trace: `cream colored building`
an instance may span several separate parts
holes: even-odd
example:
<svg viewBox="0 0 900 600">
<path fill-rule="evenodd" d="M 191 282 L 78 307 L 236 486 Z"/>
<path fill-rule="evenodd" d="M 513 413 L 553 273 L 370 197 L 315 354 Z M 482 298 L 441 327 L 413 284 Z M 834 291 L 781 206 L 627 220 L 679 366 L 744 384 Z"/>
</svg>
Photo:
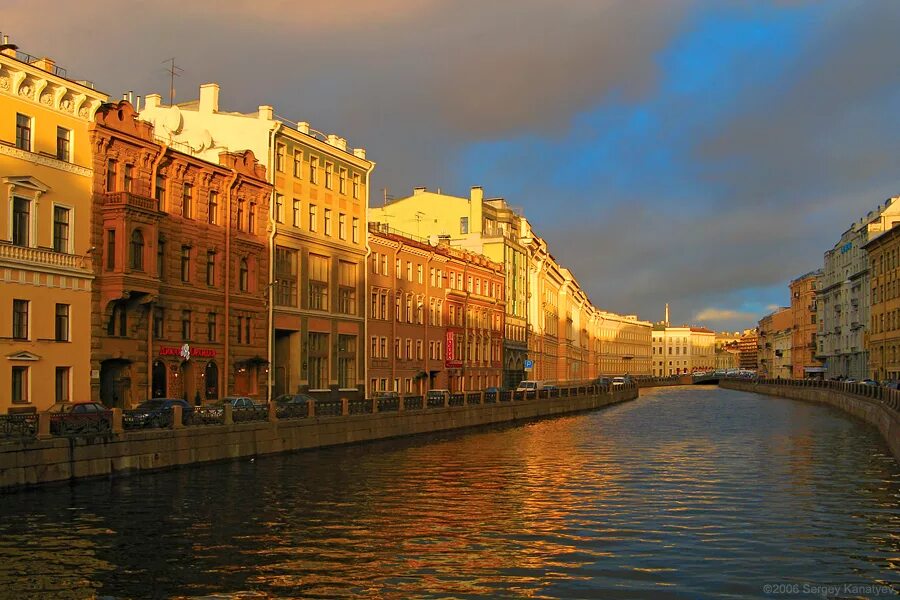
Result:
<svg viewBox="0 0 900 600">
<path fill-rule="evenodd" d="M 652 323 L 638 319 L 637 315 L 622 315 L 598 310 L 596 314 L 600 345 L 598 361 L 598 374 L 608 376 L 624 375 L 641 376 L 652 376 Z"/>
<path fill-rule="evenodd" d="M 869 376 L 868 355 L 865 345 L 865 337 L 869 322 L 870 303 L 869 263 L 865 244 L 900 221 L 900 205 L 895 197 L 890 199 L 850 226 L 831 250 L 824 254 L 824 268 L 817 292 L 817 343 L 816 358 L 824 362 L 826 378 L 843 376 L 862 380 Z"/>
<path fill-rule="evenodd" d="M 520 213 L 501 198 L 485 199 L 481 187 L 473 187 L 468 198 L 430 192 L 424 188 L 416 188 L 412 196 L 394 200 L 378 208 L 369 208 L 369 221 L 379 223 L 421 238 L 427 238 L 434 244 L 444 239 L 452 245 L 467 249 L 504 265 L 506 306 L 503 361 L 504 385 L 513 387 L 526 378 L 525 365 L 529 350 L 526 329 L 528 322 L 528 254 L 523 244 L 524 220 Z"/>
<path fill-rule="evenodd" d="M 351 148 L 342 136 L 317 132 L 306 122 L 294 122 L 275 116 L 273 106 L 261 105 L 256 112 L 247 114 L 219 110 L 219 85 L 209 83 L 201 86 L 198 100 L 165 107 L 159 95 L 148 95 L 140 117 L 153 123 L 161 139 L 181 150 L 214 162 L 222 151 L 252 150 L 266 169 L 269 180 L 274 186 L 268 215 L 255 215 L 260 219 L 268 218 L 273 232 L 270 283 L 270 358 L 269 383 L 274 396 L 284 393 L 311 392 L 319 398 L 362 398 L 365 393 L 365 317 L 368 180 L 374 166 L 362 148 Z"/>
<path fill-rule="evenodd" d="M 0 351 L 4 360 L 0 368 L 0 413 L 39 411 L 58 401 L 90 400 L 91 312 L 92 260 L 98 256 L 89 243 L 93 171 L 88 126 L 107 95 L 95 90 L 90 82 L 74 80 L 51 59 L 33 57 L 18 51 L 12 43 L 0 46 L 0 218 Z"/>
<path fill-rule="evenodd" d="M 762 377 L 773 377 L 791 378 L 792 370 L 791 354 L 793 329 L 793 312 L 791 307 L 782 307 L 763 317 L 758 324 L 758 374 Z"/>
<path fill-rule="evenodd" d="M 717 332 L 715 336 L 715 366 L 717 370 L 739 369 L 739 345 L 741 336 L 741 332 Z"/>
<path fill-rule="evenodd" d="M 715 333 L 709 329 L 685 325 L 674 327 L 662 322 L 652 326 L 652 376 L 663 376 L 689 374 L 698 371 L 712 370 L 716 367 Z"/>
</svg>

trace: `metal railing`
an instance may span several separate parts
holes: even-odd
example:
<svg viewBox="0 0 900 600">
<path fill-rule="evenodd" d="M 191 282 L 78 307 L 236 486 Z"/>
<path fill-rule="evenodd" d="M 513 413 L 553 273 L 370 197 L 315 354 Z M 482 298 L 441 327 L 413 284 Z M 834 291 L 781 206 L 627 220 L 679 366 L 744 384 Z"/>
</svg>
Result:
<svg viewBox="0 0 900 600">
<path fill-rule="evenodd" d="M 311 413 L 316 417 L 336 417 L 377 413 L 437 409 L 516 401 L 529 401 L 612 393 L 612 388 L 596 385 L 577 385 L 522 392 L 508 390 L 485 392 L 473 391 L 438 394 L 426 396 L 389 396 L 373 399 L 317 399 L 312 406 L 306 403 L 276 405 L 271 413 L 269 404 L 245 408 L 233 408 L 219 405 L 180 407 L 174 410 L 149 411 L 138 409 L 120 411 L 116 409 L 99 414 L 24 414 L 0 415 L 0 441 L 35 439 L 42 435 L 77 437 L 90 437 L 115 433 L 122 434 L 143 430 L 156 430 L 189 427 L 254 423 L 276 420 L 309 418 Z M 900 392 L 889 390 L 894 406 L 900 397 Z M 181 413 L 181 423 L 175 423 L 174 415 Z M 633 385 L 618 387 L 614 391 L 630 389 Z"/>
<path fill-rule="evenodd" d="M 726 378 L 756 384 L 825 389 L 831 390 L 875 401 L 884 405 L 891 410 L 900 412 L 900 390 L 885 386 L 865 383 L 810 379 L 747 378 L 731 377 Z"/>
</svg>

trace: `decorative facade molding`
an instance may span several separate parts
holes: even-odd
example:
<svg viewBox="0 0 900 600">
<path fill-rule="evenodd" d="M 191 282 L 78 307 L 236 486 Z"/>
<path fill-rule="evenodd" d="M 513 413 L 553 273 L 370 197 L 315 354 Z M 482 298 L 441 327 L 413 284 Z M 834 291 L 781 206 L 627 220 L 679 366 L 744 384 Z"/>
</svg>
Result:
<svg viewBox="0 0 900 600">
<path fill-rule="evenodd" d="M 93 173 L 91 169 L 43 155 L 31 152 L 10 146 L 0 145 L 0 155 L 4 155 L 30 162 L 37 165 L 49 167 L 64 171 L 84 177 L 92 177 Z"/>
</svg>

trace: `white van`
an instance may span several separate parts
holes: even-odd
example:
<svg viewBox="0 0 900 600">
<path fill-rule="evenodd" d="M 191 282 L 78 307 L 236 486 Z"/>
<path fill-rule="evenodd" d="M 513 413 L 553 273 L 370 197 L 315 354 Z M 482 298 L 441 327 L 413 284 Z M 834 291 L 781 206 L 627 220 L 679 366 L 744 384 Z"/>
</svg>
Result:
<svg viewBox="0 0 900 600">
<path fill-rule="evenodd" d="M 544 389 L 545 385 L 545 381 L 527 380 L 522 380 L 516 389 L 516 392 L 535 392 Z"/>
</svg>

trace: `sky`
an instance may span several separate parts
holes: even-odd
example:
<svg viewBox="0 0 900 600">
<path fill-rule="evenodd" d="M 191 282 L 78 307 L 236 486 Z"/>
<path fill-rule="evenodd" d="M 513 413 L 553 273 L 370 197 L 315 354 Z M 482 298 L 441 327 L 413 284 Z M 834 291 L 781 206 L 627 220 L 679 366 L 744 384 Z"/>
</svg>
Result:
<svg viewBox="0 0 900 600">
<path fill-rule="evenodd" d="M 900 34 L 900 1 L 888 0 L 351 0 L 330 3 L 299 0 L 216 1 L 134 0 L 113 5 L 97 0 L 0 0 L 0 30 L 31 55 L 51 56 L 75 78 L 91 80 L 114 98 L 125 92 L 169 94 L 165 60 L 174 57 L 184 73 L 176 80 L 176 102 L 195 99 L 201 82 L 220 83 L 220 109 L 246 111 L 271 103 L 278 115 L 346 138 L 377 163 L 371 191 L 373 205 L 386 193 L 401 198 L 420 186 L 466 197 L 473 184 L 523 210 L 559 262 L 570 268 L 597 307 L 659 321 L 668 301 L 672 320 L 731 330 L 749 327 L 775 307 L 789 303 L 788 281 L 822 266 L 823 256 L 854 221 L 900 191 Z"/>
</svg>

